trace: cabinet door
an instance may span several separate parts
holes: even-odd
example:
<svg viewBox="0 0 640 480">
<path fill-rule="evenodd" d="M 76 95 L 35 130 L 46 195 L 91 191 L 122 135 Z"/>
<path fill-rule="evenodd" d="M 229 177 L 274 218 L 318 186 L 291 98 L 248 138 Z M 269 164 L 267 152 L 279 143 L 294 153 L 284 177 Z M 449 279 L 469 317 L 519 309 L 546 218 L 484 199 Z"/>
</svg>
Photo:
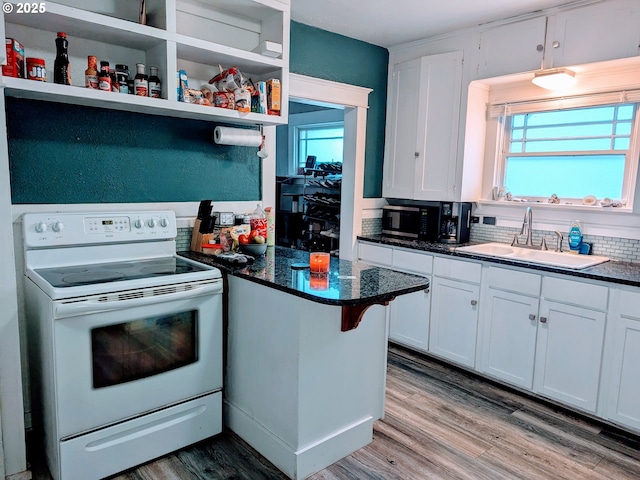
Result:
<svg viewBox="0 0 640 480">
<path fill-rule="evenodd" d="M 429 289 L 399 296 L 389 304 L 389 339 L 402 344 L 425 352 L 428 351 L 429 324 L 430 314 L 430 296 Z"/>
<path fill-rule="evenodd" d="M 614 0 L 571 10 L 549 17 L 547 39 L 544 64 L 545 68 L 560 67 L 635 56 L 640 52 L 640 6 L 636 0 Z"/>
<path fill-rule="evenodd" d="M 475 353 L 478 313 L 479 286 L 477 285 L 433 276 L 432 286 L 431 321 L 429 340 L 429 352 L 455 362 L 473 368 L 475 363 Z"/>
<path fill-rule="evenodd" d="M 417 150 L 416 136 L 418 129 L 418 116 L 419 104 L 418 93 L 420 89 L 421 58 L 394 65 L 390 84 L 386 132 L 386 142 L 383 179 L 383 196 L 390 197 L 412 199 L 414 186 L 415 165 L 421 155 Z"/>
<path fill-rule="evenodd" d="M 478 78 L 485 78 L 540 69 L 542 62 L 544 49 L 546 26 L 546 16 L 491 28 L 481 33 L 480 41 L 480 58 L 478 68 Z"/>
<path fill-rule="evenodd" d="M 614 421 L 631 427 L 640 431 L 640 378 L 638 374 L 638 367 L 640 363 L 640 312 L 638 308 L 640 304 L 640 293 L 621 292 L 619 304 L 620 312 L 608 321 L 615 323 L 612 328 L 613 334 L 610 351 L 612 358 L 610 377 L 609 393 L 605 408 L 607 417 Z"/>
<path fill-rule="evenodd" d="M 604 312 L 597 311 L 544 299 L 541 300 L 534 380 L 534 392 L 590 412 L 596 412 L 606 316 Z"/>
<path fill-rule="evenodd" d="M 462 77 L 462 51 L 422 57 L 421 62 L 417 147 L 416 151 L 419 155 L 415 173 L 414 198 L 421 200 L 456 200 L 455 178 L 457 162 L 458 131 L 459 127 Z"/>
<path fill-rule="evenodd" d="M 536 345 L 537 317 L 539 302 L 539 298 L 526 296 L 489 287 L 486 294 L 483 298 L 481 313 L 482 334 L 482 349 L 480 355 L 481 360 L 480 371 L 515 385 L 531 390 L 533 386 L 533 377 Z"/>
</svg>

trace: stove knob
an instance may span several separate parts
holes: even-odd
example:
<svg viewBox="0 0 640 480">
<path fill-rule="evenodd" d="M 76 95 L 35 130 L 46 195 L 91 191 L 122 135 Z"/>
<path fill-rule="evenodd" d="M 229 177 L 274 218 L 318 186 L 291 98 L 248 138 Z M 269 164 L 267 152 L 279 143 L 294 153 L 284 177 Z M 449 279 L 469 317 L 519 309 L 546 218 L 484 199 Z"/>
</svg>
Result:
<svg viewBox="0 0 640 480">
<path fill-rule="evenodd" d="M 139 219 L 137 219 L 134 223 L 135 228 L 141 229 L 144 225 L 143 221 Z"/>
<path fill-rule="evenodd" d="M 52 230 L 55 232 L 62 232 L 64 228 L 64 224 L 62 222 L 56 221 L 52 226 Z"/>
<path fill-rule="evenodd" d="M 43 233 L 47 231 L 47 225 L 45 222 L 41 221 L 35 225 L 35 231 L 39 233 Z"/>
<path fill-rule="evenodd" d="M 160 226 L 164 228 L 166 228 L 168 225 L 168 220 L 165 218 L 161 218 L 159 222 Z"/>
<path fill-rule="evenodd" d="M 147 225 L 151 228 L 155 228 L 157 224 L 155 219 L 150 219 L 147 221 Z"/>
</svg>

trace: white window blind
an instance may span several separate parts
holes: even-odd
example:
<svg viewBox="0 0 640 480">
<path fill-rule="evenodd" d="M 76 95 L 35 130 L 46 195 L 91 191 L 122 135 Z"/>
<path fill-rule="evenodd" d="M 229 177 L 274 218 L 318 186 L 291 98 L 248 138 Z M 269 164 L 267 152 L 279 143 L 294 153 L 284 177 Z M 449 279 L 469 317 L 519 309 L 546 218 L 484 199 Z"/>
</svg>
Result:
<svg viewBox="0 0 640 480">
<path fill-rule="evenodd" d="M 526 113 L 567 109 L 587 106 L 610 105 L 618 103 L 635 103 L 640 102 L 640 89 L 634 89 L 602 93 L 571 96 L 549 99 L 515 102 L 498 102 L 490 104 L 488 108 L 488 113 L 490 118 L 494 118 Z"/>
</svg>

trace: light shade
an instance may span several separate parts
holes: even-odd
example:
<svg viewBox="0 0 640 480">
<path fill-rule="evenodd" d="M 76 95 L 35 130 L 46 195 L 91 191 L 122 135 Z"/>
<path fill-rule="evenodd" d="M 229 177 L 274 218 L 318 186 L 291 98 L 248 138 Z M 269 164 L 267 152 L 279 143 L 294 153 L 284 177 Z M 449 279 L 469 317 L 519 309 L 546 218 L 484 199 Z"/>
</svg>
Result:
<svg viewBox="0 0 640 480">
<path fill-rule="evenodd" d="M 550 90 L 562 89 L 573 85 L 576 81 L 574 72 L 568 69 L 562 68 L 553 69 L 536 72 L 532 81 L 537 86 Z"/>
</svg>

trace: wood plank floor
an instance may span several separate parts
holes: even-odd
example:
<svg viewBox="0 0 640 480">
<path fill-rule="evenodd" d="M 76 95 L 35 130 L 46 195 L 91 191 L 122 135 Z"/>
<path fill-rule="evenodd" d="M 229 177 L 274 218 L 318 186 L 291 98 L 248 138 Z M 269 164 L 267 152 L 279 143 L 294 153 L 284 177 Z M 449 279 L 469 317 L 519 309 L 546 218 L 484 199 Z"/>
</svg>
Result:
<svg viewBox="0 0 640 480">
<path fill-rule="evenodd" d="M 545 479 L 640 479 L 640 439 L 548 404 L 499 386 L 476 376 L 392 345 L 389 354 L 385 420 L 376 422 L 373 442 L 310 478 L 316 480 L 407 479 L 525 479 L 530 480 Z M 231 432 L 226 431 L 218 436 L 111 478 L 117 480 L 286 479 L 284 475 Z M 31 455 L 34 480 L 51 480 L 39 459 L 38 450 L 34 449 Z"/>
</svg>

